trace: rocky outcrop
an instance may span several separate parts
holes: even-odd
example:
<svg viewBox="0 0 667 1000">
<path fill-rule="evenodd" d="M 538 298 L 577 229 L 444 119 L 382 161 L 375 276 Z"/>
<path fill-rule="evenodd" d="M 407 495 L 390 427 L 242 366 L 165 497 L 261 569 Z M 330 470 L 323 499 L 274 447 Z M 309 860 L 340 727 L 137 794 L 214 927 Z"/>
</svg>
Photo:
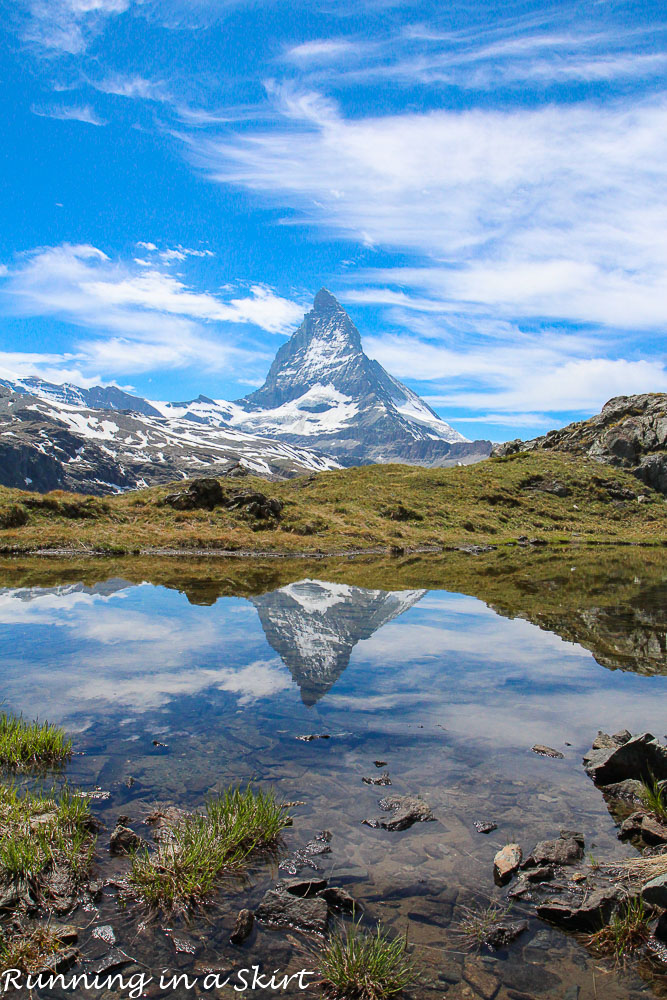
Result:
<svg viewBox="0 0 667 1000">
<path fill-rule="evenodd" d="M 559 430 L 552 430 L 544 436 L 527 441 L 516 440 L 494 447 L 493 455 L 506 456 L 519 452 L 546 449 L 564 451 L 586 456 L 600 462 L 630 470 L 646 487 L 667 495 L 667 393 L 648 393 L 639 395 L 614 397 L 606 403 L 599 414 L 587 420 L 571 424 Z"/>
</svg>

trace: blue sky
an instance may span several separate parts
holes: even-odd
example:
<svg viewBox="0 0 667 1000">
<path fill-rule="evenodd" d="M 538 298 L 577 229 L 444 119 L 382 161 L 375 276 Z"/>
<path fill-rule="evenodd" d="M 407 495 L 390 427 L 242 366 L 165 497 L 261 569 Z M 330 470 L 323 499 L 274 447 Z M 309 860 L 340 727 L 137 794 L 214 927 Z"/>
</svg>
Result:
<svg viewBox="0 0 667 1000">
<path fill-rule="evenodd" d="M 336 294 L 355 320 L 368 351 L 469 437 L 524 437 L 590 414 L 615 394 L 667 389 L 664 334 L 667 316 L 667 17 L 658 2 L 442 2 L 262 0 L 19 0 L 5 6 L 0 44 L 3 155 L 0 159 L 0 369 L 86 385 L 112 382 L 152 398 L 239 397 L 262 382 L 271 359 L 323 284 Z"/>
</svg>

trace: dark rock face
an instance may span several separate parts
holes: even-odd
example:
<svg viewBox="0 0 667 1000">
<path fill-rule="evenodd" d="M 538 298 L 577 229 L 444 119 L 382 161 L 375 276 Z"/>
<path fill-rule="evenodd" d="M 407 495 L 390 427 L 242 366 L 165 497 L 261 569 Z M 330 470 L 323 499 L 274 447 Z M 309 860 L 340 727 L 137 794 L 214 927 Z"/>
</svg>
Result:
<svg viewBox="0 0 667 1000">
<path fill-rule="evenodd" d="M 559 430 L 550 431 L 547 435 L 524 442 L 518 439 L 495 447 L 493 453 L 501 456 L 523 451 L 552 449 L 585 455 L 600 462 L 630 470 L 645 486 L 667 495 L 667 393 L 648 393 L 640 395 L 614 397 L 605 404 L 600 414 L 584 421 L 571 424 Z M 619 500 L 636 498 L 618 496 Z"/>
<path fill-rule="evenodd" d="M 364 354 L 359 333 L 344 309 L 326 289 L 321 289 L 315 297 L 313 307 L 291 339 L 279 349 L 263 387 L 236 403 L 249 413 L 245 426 L 256 432 L 317 449 L 336 458 L 345 465 L 395 461 L 428 466 L 464 464 L 487 457 L 492 449 L 489 441 L 469 442 L 442 420 L 413 392 Z"/>
<path fill-rule="evenodd" d="M 224 495 L 219 481 L 213 478 L 201 478 L 190 481 L 187 491 L 168 495 L 164 500 L 165 504 L 179 510 L 207 509 L 212 510 L 223 501 Z"/>
</svg>

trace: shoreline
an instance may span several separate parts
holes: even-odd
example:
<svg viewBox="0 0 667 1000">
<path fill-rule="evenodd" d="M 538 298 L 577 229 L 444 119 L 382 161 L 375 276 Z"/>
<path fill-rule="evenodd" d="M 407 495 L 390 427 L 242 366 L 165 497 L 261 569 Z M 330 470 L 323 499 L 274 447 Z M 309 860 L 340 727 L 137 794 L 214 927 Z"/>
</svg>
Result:
<svg viewBox="0 0 667 1000">
<path fill-rule="evenodd" d="M 0 549 L 0 559 L 19 557 L 54 558 L 89 558 L 93 559 L 157 557 L 174 558 L 268 559 L 302 559 L 319 560 L 337 558 L 343 559 L 377 555 L 397 558 L 453 552 L 460 552 L 475 555 L 494 550 L 509 549 L 543 549 L 551 551 L 572 547 L 585 548 L 609 548 L 624 547 L 658 549 L 667 548 L 667 540 L 648 541 L 638 540 L 622 540 L 562 539 L 552 542 L 541 539 L 536 542 L 504 541 L 491 544 L 484 543 L 450 544 L 410 547 L 379 546 L 340 550 L 260 550 L 242 549 L 184 548 L 180 549 L 151 547 L 139 549 L 88 549 L 66 548 L 40 549 Z"/>
</svg>

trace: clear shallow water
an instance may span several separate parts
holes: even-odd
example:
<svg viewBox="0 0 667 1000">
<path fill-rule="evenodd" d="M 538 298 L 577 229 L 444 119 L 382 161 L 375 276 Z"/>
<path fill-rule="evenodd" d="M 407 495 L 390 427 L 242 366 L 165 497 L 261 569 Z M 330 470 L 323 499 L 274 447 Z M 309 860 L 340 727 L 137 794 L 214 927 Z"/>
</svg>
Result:
<svg viewBox="0 0 667 1000">
<path fill-rule="evenodd" d="M 327 876 L 353 893 L 372 920 L 379 918 L 399 934 L 408 926 L 426 981 L 414 996 L 463 998 L 479 960 L 465 957 L 454 928 L 463 907 L 475 899 L 504 898 L 492 879 L 492 855 L 503 844 L 517 839 L 527 852 L 540 838 L 556 836 L 561 827 L 580 828 L 596 858 L 625 854 L 603 801 L 583 772 L 580 759 L 599 729 L 650 730 L 660 737 L 666 728 L 667 661 L 664 656 L 664 587 L 636 588 L 633 603 L 549 617 L 567 639 L 520 617 L 506 618 L 472 596 L 420 588 L 389 590 L 307 579 L 249 598 L 221 597 L 198 606 L 175 589 L 111 579 L 96 585 L 6 589 L 0 592 L 0 659 L 5 705 L 27 717 L 47 718 L 74 733 L 78 754 L 67 769 L 67 779 L 87 790 L 100 787 L 110 798 L 95 802 L 95 810 L 110 830 L 119 814 L 129 814 L 137 831 L 155 800 L 196 808 L 215 789 L 251 779 L 273 786 L 285 800 L 304 800 L 284 841 L 287 854 L 324 829 L 330 830 L 332 853 L 317 861 Z M 86 939 L 97 924 L 113 924 L 120 947 L 151 968 L 195 969 L 195 963 L 296 968 L 313 967 L 312 944 L 300 934 L 260 928 L 241 950 L 228 945 L 229 933 L 239 906 L 255 906 L 280 873 L 269 863 L 259 864 L 248 882 L 226 886 L 208 915 L 184 925 L 157 921 L 145 928 L 141 911 L 120 911 L 112 887 L 95 910 L 76 914 L 85 955 L 103 952 Z M 531 919 L 531 931 L 508 950 L 481 963 L 502 981 L 498 996 L 562 998 L 575 985 L 583 998 L 663 995 L 660 984 L 648 986 L 632 972 L 622 976 L 592 959 L 577 941 Z M 377 774 L 374 759 L 386 760 L 394 793 L 423 795 L 438 819 L 399 834 L 370 829 L 360 821 L 379 814 L 377 802 L 385 790 L 363 785 L 362 776 Z M 105 854 L 108 832 L 100 837 L 99 871 L 107 878 L 122 874 L 126 863 Z M 529 751 L 536 741 L 562 750 L 565 760 L 542 759 Z M 492 818 L 499 828 L 488 837 L 477 834 L 471 823 Z M 594 649 L 601 662 L 630 669 L 609 669 L 572 638 L 573 632 Z M 174 927 L 195 951 L 178 951 L 173 942 Z M 328 733 L 332 738 L 305 743 L 296 736 Z M 638 673 L 650 659 L 649 674 Z"/>
</svg>

